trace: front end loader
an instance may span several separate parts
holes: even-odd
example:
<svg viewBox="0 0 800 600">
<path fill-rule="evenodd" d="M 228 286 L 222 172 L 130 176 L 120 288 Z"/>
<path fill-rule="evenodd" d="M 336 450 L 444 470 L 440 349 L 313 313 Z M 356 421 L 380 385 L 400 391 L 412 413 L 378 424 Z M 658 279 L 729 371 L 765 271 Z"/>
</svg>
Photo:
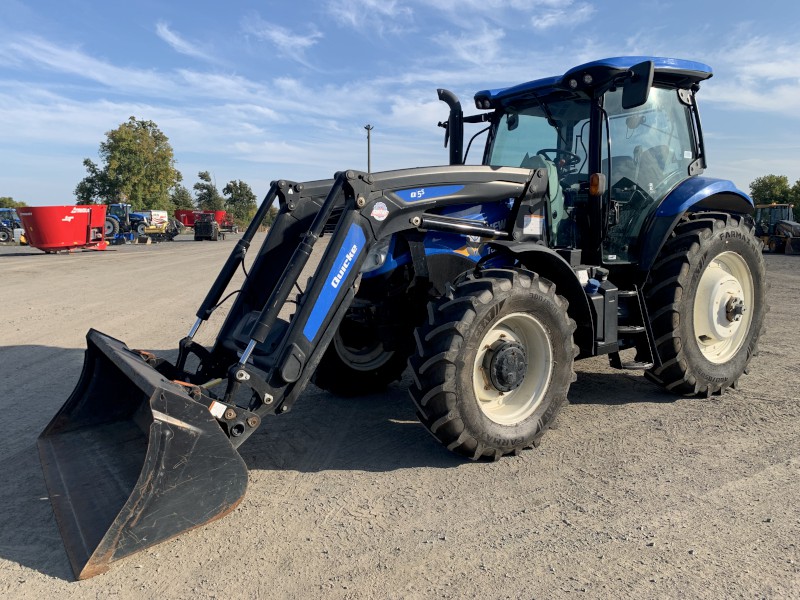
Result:
<svg viewBox="0 0 800 600">
<path fill-rule="evenodd" d="M 651 380 L 680 395 L 712 395 L 737 384 L 756 349 L 765 311 L 762 247 L 753 234 L 752 201 L 730 182 L 702 177 L 705 159 L 695 93 L 712 72 L 702 63 L 652 57 L 622 57 L 587 63 L 560 76 L 476 94 L 477 114 L 466 117 L 452 92 L 438 91 L 451 110 L 446 127 L 451 165 L 374 173 L 344 170 L 329 180 L 307 182 L 275 181 L 204 299 L 173 363 L 93 330 L 88 333 L 84 369 L 76 389 L 38 440 L 46 483 L 70 560 L 78 579 L 101 573 L 114 561 L 229 513 L 246 493 L 247 471 L 236 449 L 269 417 L 289 412 L 309 382 L 340 396 L 372 392 L 399 378 L 408 366 L 414 378 L 409 390 L 421 423 L 447 448 L 471 459 L 496 459 L 537 445 L 567 398 L 576 359 L 607 354 L 612 367 L 641 370 Z M 211 348 L 198 344 L 194 337 L 220 303 L 239 267 L 246 276 Z M 464 126 L 484 127 L 488 130 L 482 165 L 464 165 Z M 275 202 L 280 212 L 247 270 L 244 262 L 259 226 Z M 309 263 L 316 244 L 326 245 L 317 265 Z"/>
</svg>

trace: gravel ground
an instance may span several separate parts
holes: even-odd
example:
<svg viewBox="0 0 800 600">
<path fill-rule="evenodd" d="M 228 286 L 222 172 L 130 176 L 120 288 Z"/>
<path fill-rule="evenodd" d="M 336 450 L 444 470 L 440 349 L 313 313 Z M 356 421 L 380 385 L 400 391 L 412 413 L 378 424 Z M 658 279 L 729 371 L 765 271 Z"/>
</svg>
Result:
<svg viewBox="0 0 800 600">
<path fill-rule="evenodd" d="M 0 247 L 0 301 L 4 324 L 0 334 L 0 403 L 4 427 L 0 450 L 0 597 L 28 599 L 51 598 L 550 598 L 582 596 L 609 598 L 800 598 L 800 440 L 796 312 L 800 277 L 800 257 L 767 255 L 770 310 L 760 352 L 738 389 L 710 399 L 675 399 L 636 374 L 613 371 L 601 357 L 579 362 L 569 402 L 539 448 L 492 463 L 467 463 L 445 451 L 417 422 L 407 392 L 408 376 L 383 394 L 354 400 L 339 399 L 310 386 L 291 413 L 267 421 L 240 450 L 251 472 L 244 502 L 228 517 L 114 564 L 107 574 L 74 583 L 44 485 L 34 440 L 75 386 L 82 364 L 86 330 L 93 327 L 138 347 L 170 354 L 194 321 L 194 313 L 234 242 L 200 243 L 180 235 L 175 242 L 148 246 L 123 246 L 100 252 L 48 255 L 29 248 Z M 212 341 L 214 323 L 201 330 L 200 342 Z"/>
</svg>

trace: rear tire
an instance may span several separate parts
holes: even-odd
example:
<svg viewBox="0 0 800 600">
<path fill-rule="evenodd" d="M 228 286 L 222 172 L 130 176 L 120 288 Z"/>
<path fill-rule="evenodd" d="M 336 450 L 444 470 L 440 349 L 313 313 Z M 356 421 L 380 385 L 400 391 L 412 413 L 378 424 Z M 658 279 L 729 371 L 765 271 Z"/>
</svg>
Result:
<svg viewBox="0 0 800 600">
<path fill-rule="evenodd" d="M 657 352 L 663 365 L 647 372 L 647 376 L 671 391 L 683 395 L 710 395 L 736 385 L 756 351 L 766 312 L 765 265 L 761 250 L 762 243 L 754 236 L 752 224 L 745 217 L 714 213 L 697 215 L 677 226 L 671 238 L 665 245 L 650 274 L 646 296 Z"/>
<path fill-rule="evenodd" d="M 119 232 L 119 223 L 116 219 L 112 218 L 108 218 L 105 220 L 104 231 L 104 236 L 107 238 L 114 238 Z"/>
<path fill-rule="evenodd" d="M 7 243 L 13 240 L 13 232 L 11 229 L 4 227 L 0 227 L 0 243 Z"/>
<path fill-rule="evenodd" d="M 378 335 L 378 328 L 350 320 L 345 316 L 315 371 L 312 380 L 317 386 L 338 396 L 353 397 L 379 392 L 401 377 L 407 365 L 408 357 L 413 348 L 413 337 L 409 328 L 406 343 L 393 350 L 387 350 Z"/>
<path fill-rule="evenodd" d="M 536 444 L 553 421 L 566 399 L 571 382 L 575 380 L 573 365 L 577 349 L 573 341 L 575 322 L 567 315 L 567 302 L 555 293 L 554 284 L 532 272 L 506 269 L 488 269 L 476 275 L 471 274 L 456 283 L 452 296 L 430 304 L 427 323 L 416 330 L 417 351 L 409 361 L 415 380 L 410 390 L 420 421 L 448 449 L 475 460 L 487 456 L 495 459 Z"/>
</svg>

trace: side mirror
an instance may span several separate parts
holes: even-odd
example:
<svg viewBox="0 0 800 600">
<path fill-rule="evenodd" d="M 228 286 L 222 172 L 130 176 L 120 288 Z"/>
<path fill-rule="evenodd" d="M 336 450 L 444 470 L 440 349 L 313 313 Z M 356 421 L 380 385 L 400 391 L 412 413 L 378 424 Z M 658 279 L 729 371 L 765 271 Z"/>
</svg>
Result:
<svg viewBox="0 0 800 600">
<path fill-rule="evenodd" d="M 652 85 L 654 73 L 654 66 L 652 61 L 646 61 L 633 66 L 630 70 L 631 76 L 629 81 L 625 83 L 622 96 L 622 105 L 623 109 L 629 109 L 638 107 L 646 103 L 648 99 L 650 89 Z"/>
</svg>

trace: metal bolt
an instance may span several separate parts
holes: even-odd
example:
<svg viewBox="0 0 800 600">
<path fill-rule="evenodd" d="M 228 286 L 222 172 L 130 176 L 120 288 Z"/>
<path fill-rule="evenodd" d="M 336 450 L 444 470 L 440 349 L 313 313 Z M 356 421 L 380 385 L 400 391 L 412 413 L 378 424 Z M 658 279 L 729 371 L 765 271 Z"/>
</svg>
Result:
<svg viewBox="0 0 800 600">
<path fill-rule="evenodd" d="M 273 396 L 269 394 L 265 394 L 263 400 L 263 404 L 267 405 L 271 404 L 274 400 Z"/>
<path fill-rule="evenodd" d="M 259 424 L 259 418 L 254 416 L 247 418 L 246 422 L 249 427 L 254 428 L 258 426 Z"/>
<path fill-rule="evenodd" d="M 289 408 L 288 406 L 282 406 L 280 410 L 285 413 L 286 412 L 290 409 Z"/>
<path fill-rule="evenodd" d="M 224 414 L 224 418 L 227 420 L 231 420 L 235 419 L 237 415 L 235 410 L 231 408 L 227 408 Z"/>
<path fill-rule="evenodd" d="M 243 370 L 238 370 L 235 376 L 238 381 L 245 381 L 249 379 L 250 378 L 248 374 Z"/>
<path fill-rule="evenodd" d="M 421 222 L 421 218 L 419 217 L 414 217 L 410 219 L 410 223 L 414 226 L 416 227 L 420 226 Z"/>
<path fill-rule="evenodd" d="M 356 204 L 358 208 L 363 208 L 366 203 L 366 201 L 364 197 L 363 196 L 359 196 L 356 200 Z"/>
</svg>

